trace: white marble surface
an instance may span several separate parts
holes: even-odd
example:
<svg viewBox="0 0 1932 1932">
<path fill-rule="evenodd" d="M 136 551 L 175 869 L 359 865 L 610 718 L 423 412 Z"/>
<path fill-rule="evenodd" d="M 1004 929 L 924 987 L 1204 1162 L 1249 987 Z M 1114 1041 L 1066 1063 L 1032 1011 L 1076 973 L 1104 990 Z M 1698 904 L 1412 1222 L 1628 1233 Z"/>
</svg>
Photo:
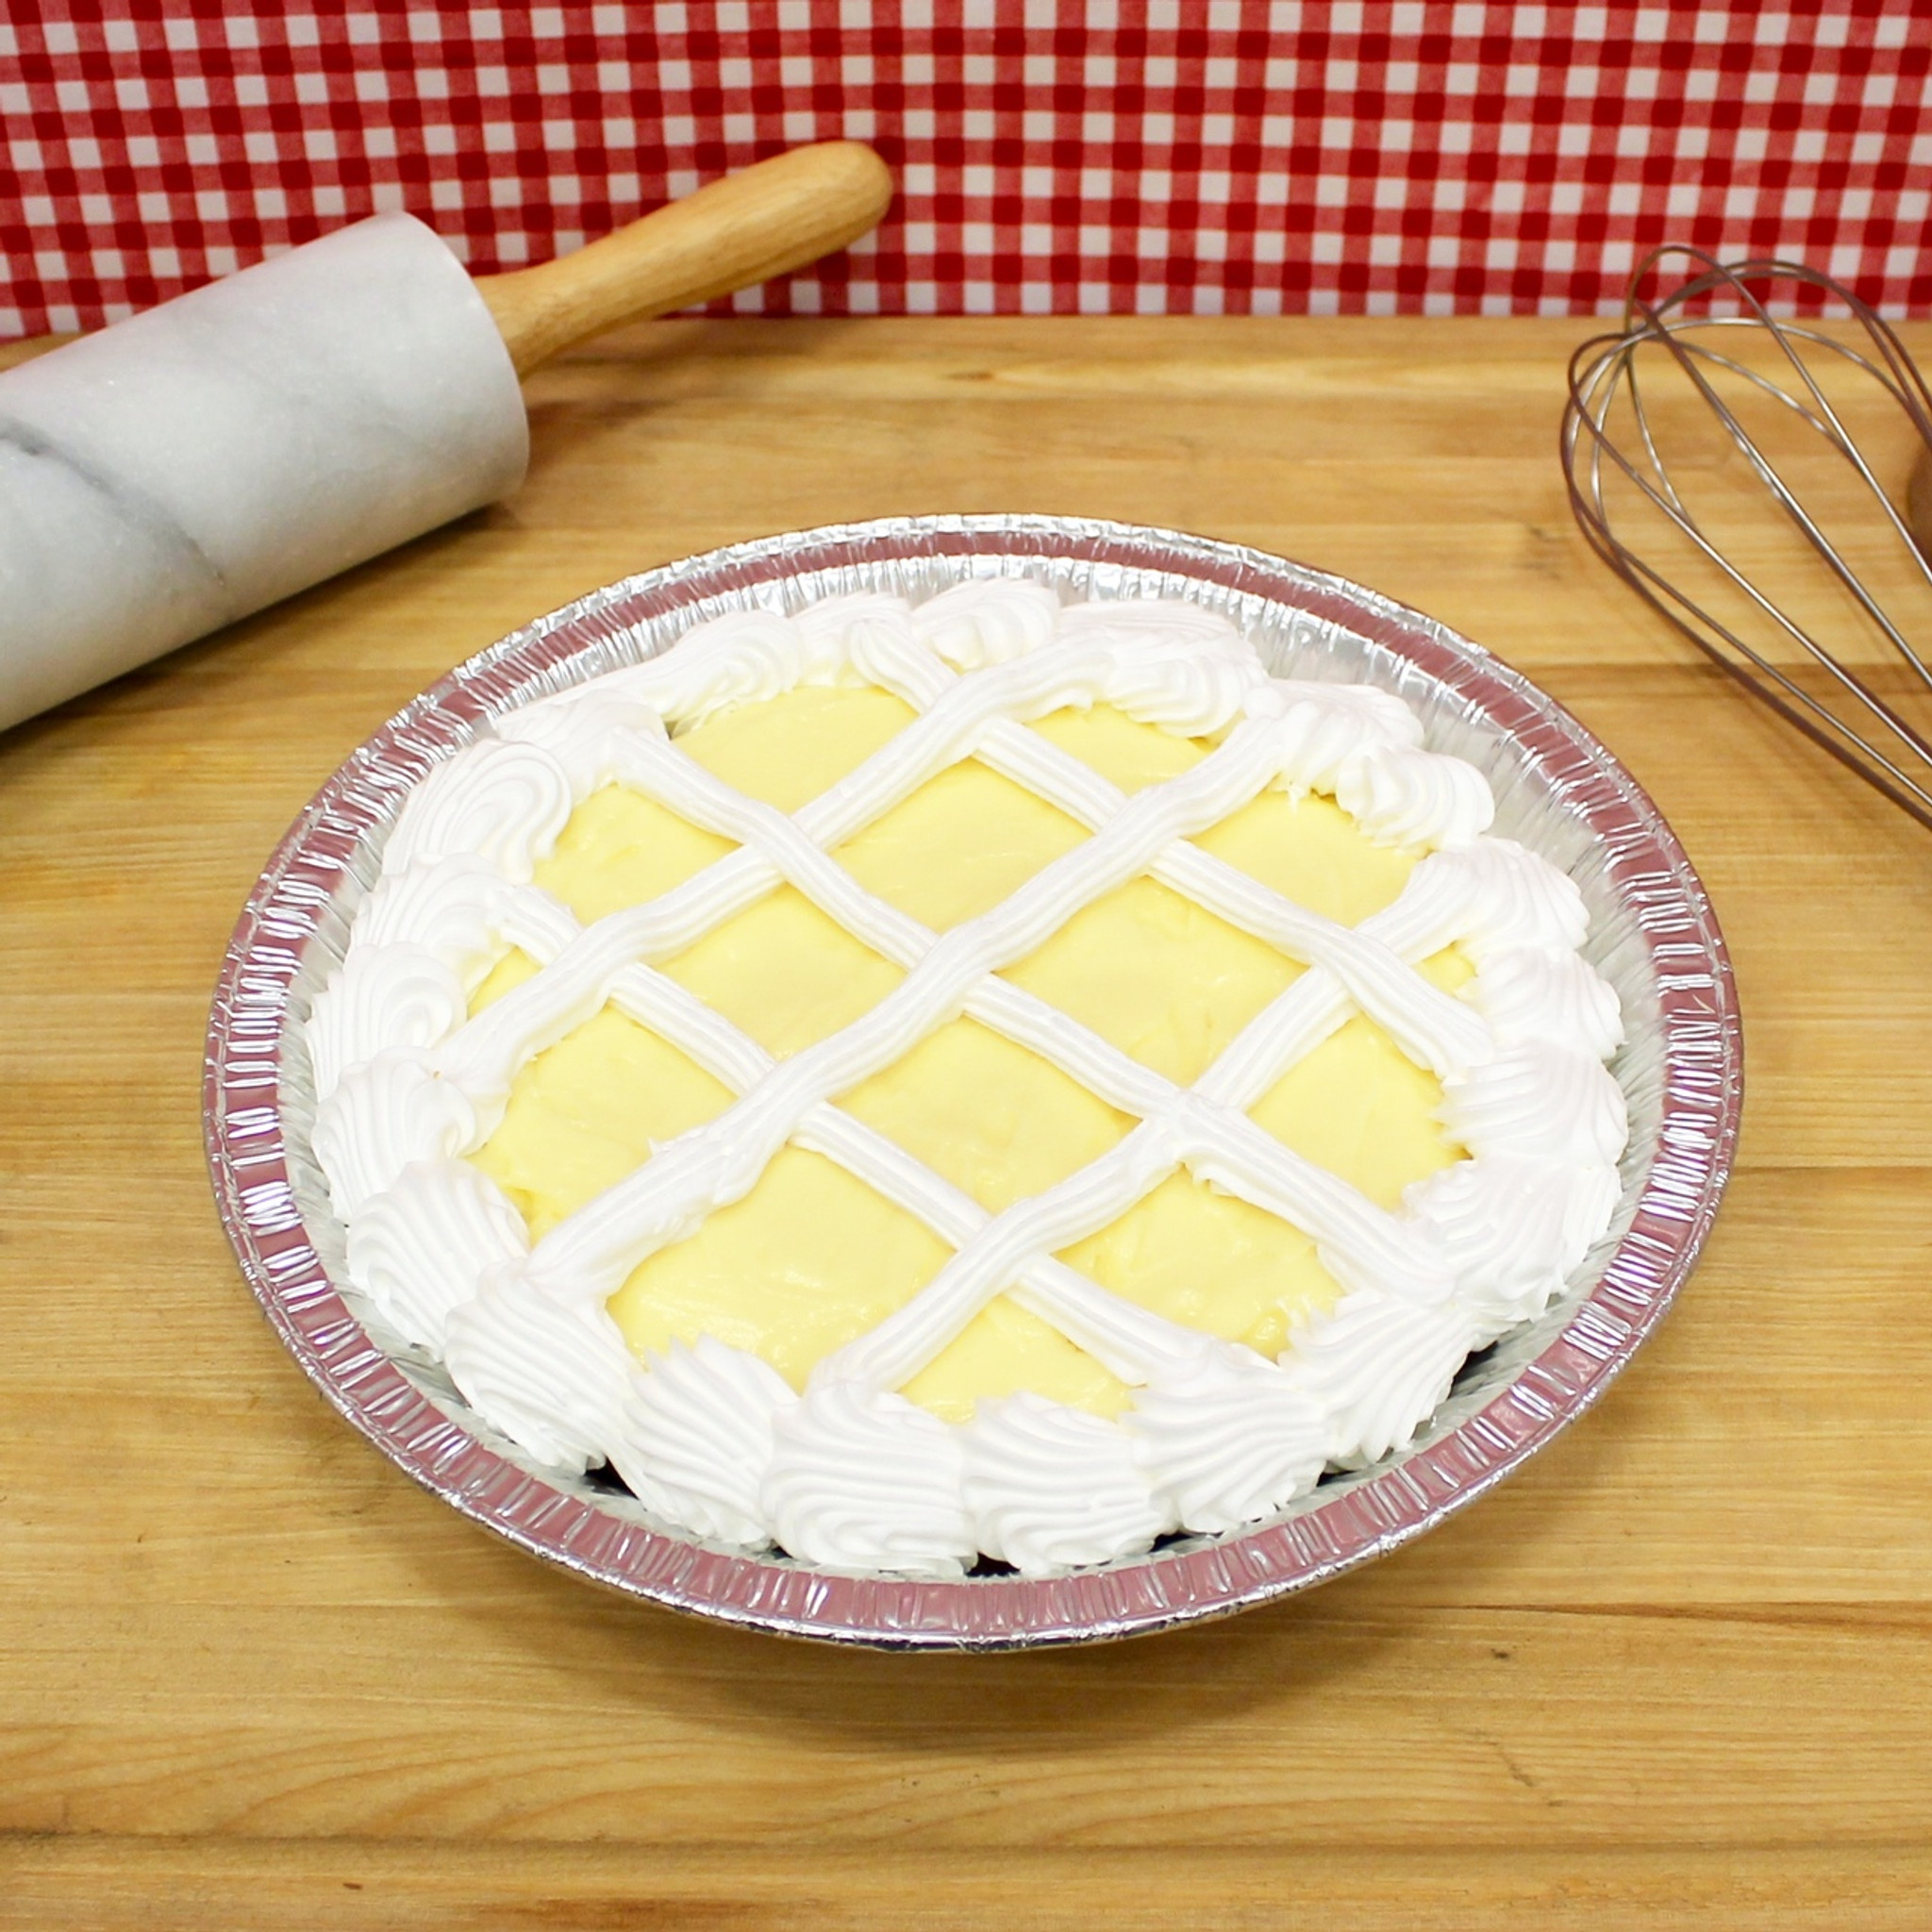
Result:
<svg viewBox="0 0 1932 1932">
<path fill-rule="evenodd" d="M 489 311 L 461 266 L 433 231 L 407 214 L 374 217 L 0 375 L 0 728 L 516 489 L 527 464 L 527 425 L 514 370 Z"/>
</svg>

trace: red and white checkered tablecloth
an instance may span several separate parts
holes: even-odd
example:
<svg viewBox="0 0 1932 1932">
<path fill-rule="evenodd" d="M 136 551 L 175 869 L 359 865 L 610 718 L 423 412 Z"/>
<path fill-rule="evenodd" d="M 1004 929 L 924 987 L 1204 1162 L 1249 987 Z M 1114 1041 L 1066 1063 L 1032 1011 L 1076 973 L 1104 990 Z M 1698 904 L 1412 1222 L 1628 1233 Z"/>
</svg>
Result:
<svg viewBox="0 0 1932 1932">
<path fill-rule="evenodd" d="M 761 312 L 1589 312 L 1614 307 L 1632 263 L 1658 239 L 1691 239 L 1723 254 L 1796 254 L 1851 282 L 1890 314 L 1932 314 L 1932 0 L 1786 0 L 1784 5 L 1511 5 L 1474 0 L 689 0 L 512 8 L 428 0 L 175 0 L 165 8 L 121 0 L 17 0 L 1 20 L 0 336 L 96 325 L 375 209 L 408 208 L 434 225 L 476 270 L 547 259 L 727 169 L 799 142 L 845 135 L 875 143 L 902 189 L 887 225 L 845 257 L 730 305 Z"/>
</svg>

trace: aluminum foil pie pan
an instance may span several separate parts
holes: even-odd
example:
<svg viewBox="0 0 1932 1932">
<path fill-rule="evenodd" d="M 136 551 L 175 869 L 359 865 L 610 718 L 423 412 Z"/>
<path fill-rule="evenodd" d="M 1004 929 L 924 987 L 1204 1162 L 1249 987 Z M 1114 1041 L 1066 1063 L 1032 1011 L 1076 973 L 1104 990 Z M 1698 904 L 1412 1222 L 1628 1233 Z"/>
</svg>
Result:
<svg viewBox="0 0 1932 1932">
<path fill-rule="evenodd" d="M 486 1528 L 586 1579 L 670 1607 L 785 1635 L 901 1649 L 993 1649 L 1110 1640 L 1224 1614 L 1316 1584 L 1406 1542 L 1498 1481 L 1595 1400 L 1656 1324 L 1694 1263 L 1732 1165 L 1741 1102 L 1741 1038 L 1728 958 L 1706 893 L 1668 825 L 1617 760 L 1557 704 L 1470 641 L 1366 589 L 1257 551 L 1158 529 L 1034 515 L 891 519 L 791 534 L 720 549 L 599 590 L 489 647 L 407 707 L 343 763 L 283 839 L 243 908 L 214 993 L 205 1060 L 205 1128 L 216 1200 L 245 1275 L 284 1344 L 341 1414 L 414 1478 Z M 940 1582 L 848 1575 L 702 1542 L 656 1522 L 618 1485 L 545 1474 L 469 1409 L 439 1364 L 393 1337 L 346 1278 L 343 1235 L 309 1146 L 315 1101 L 299 1035 L 314 996 L 341 960 L 355 908 L 376 878 L 381 847 L 408 790 L 495 715 L 654 654 L 703 618 L 755 606 L 785 609 L 863 588 L 926 597 L 966 577 L 1027 575 L 1083 598 L 1180 596 L 1224 612 L 1256 641 L 1274 671 L 1388 687 L 1418 708 L 1431 746 L 1472 760 L 1492 780 L 1499 832 L 1534 847 L 1577 880 L 1592 915 L 1585 955 L 1621 995 L 1629 1037 L 1610 1067 L 1625 1091 L 1631 1125 L 1619 1213 L 1563 1296 L 1540 1318 L 1473 1358 L 1415 1443 L 1363 1471 L 1333 1476 L 1273 1520 L 1221 1537 L 1179 1537 L 1150 1553 L 1052 1580 L 993 1574 Z"/>
</svg>

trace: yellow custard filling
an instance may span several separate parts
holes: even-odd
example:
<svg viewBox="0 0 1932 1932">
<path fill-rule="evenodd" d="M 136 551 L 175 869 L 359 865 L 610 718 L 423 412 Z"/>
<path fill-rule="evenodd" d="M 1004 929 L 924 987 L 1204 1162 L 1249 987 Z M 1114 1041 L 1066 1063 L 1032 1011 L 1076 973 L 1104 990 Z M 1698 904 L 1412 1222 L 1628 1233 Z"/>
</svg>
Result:
<svg viewBox="0 0 1932 1932">
<path fill-rule="evenodd" d="M 706 1332 L 761 1356 L 798 1386 L 820 1357 L 874 1325 L 930 1281 L 952 1251 L 912 1216 L 816 1153 L 786 1148 L 747 1195 L 639 1266 L 609 1306 L 639 1357 Z M 1189 1085 L 1303 968 L 1153 880 L 1141 877 L 1085 908 L 1007 976 L 1170 1079 Z M 1136 1123 L 1027 1050 L 961 1017 L 838 1102 L 994 1213 L 1065 1178 L 1112 1147 Z M 646 1160 L 656 1146 L 724 1111 L 733 1097 L 716 1079 L 639 1024 L 609 1008 L 522 1070 L 498 1129 L 475 1158 L 541 1236 Z M 1340 1291 L 1307 1237 L 1264 1212 L 1180 1174 L 1060 1258 L 1106 1287 L 1182 1323 L 1274 1354 L 1300 1314 L 1330 1306 Z M 1014 782 L 972 759 L 933 779 L 835 853 L 865 888 L 938 930 L 982 914 L 1087 836 L 1081 826 Z M 736 916 L 661 969 L 782 1058 L 854 1022 L 897 984 L 902 974 L 787 886 Z M 1251 1111 L 1258 1125 L 1388 1208 L 1409 1183 L 1461 1157 L 1435 1121 L 1441 1091 L 1371 1022 L 1357 1016 L 1287 1074 Z M 913 715 L 879 690 L 812 687 L 721 713 L 680 737 L 686 753 L 748 794 L 792 811 L 880 749 Z M 1300 904 L 1352 924 L 1399 894 L 1414 857 L 1372 844 L 1329 799 L 1268 792 L 1196 841 Z M 535 878 L 586 921 L 669 891 L 731 848 L 634 792 L 609 786 L 580 806 Z M 977 1400 L 1024 1389 L 1103 1415 L 1119 1410 L 1127 1392 L 1101 1365 L 1008 1296 L 997 1299 L 903 1391 L 947 1420 L 968 1420 Z M 1054 713 L 1032 727 L 1128 791 L 1179 774 L 1209 749 L 1100 707 Z M 486 1005 L 536 969 L 511 953 L 471 1003 Z M 1470 971 L 1453 951 L 1424 969 L 1452 991 Z"/>
</svg>

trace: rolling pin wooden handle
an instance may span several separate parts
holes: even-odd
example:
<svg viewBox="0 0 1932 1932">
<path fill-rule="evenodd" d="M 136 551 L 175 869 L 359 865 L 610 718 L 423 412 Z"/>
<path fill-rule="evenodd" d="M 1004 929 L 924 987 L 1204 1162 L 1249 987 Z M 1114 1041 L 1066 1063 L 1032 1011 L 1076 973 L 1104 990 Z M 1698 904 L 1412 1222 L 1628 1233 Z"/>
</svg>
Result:
<svg viewBox="0 0 1932 1932">
<path fill-rule="evenodd" d="M 892 198 L 891 176 L 878 155 L 858 142 L 834 142 L 796 149 L 727 175 L 570 255 L 533 269 L 478 277 L 475 285 L 498 325 L 519 376 L 568 346 L 623 324 L 653 317 L 763 282 L 842 248 L 875 225 Z"/>
</svg>

